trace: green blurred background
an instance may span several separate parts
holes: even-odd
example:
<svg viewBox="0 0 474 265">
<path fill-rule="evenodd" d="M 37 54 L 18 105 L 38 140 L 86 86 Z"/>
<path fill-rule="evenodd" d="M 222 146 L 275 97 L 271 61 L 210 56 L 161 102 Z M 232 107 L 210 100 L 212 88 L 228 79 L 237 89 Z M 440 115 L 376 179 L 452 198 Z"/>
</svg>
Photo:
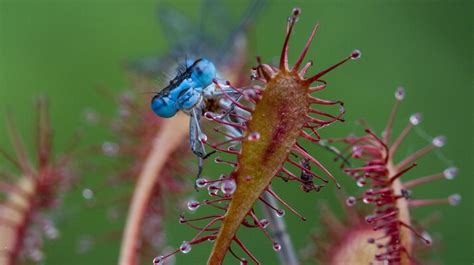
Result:
<svg viewBox="0 0 474 265">
<path fill-rule="evenodd" d="M 286 17 L 295 5 L 303 9 L 290 44 L 290 58 L 294 59 L 302 47 L 314 22 L 319 21 L 321 26 L 308 58 L 314 59 L 316 69 L 320 69 L 347 55 L 355 48 L 362 50 L 362 58 L 328 75 L 329 88 L 324 97 L 345 100 L 347 112 L 346 124 L 337 124 L 323 131 L 323 136 L 341 136 L 351 132 L 358 133 L 362 130 L 354 121 L 362 117 L 378 131 L 383 127 L 393 102 L 393 92 L 400 84 L 407 89 L 407 99 L 403 102 L 396 124 L 396 130 L 400 131 L 411 113 L 419 111 L 425 115 L 421 128 L 433 136 L 441 134 L 448 136 L 448 143 L 441 153 L 460 169 L 459 177 L 452 181 L 437 181 L 415 190 L 414 198 L 436 198 L 459 192 L 464 199 L 458 207 L 443 206 L 414 209 L 414 216 L 421 219 L 437 211 L 441 212 L 442 219 L 427 229 L 440 242 L 438 250 L 430 254 L 431 259 L 447 264 L 471 264 L 474 260 L 473 153 L 473 113 L 471 109 L 473 100 L 473 1 L 379 1 L 270 1 L 255 19 L 257 24 L 252 32 L 253 55 L 261 55 L 266 62 L 278 57 L 283 39 Z M 10 111 L 14 113 L 19 127 L 31 146 L 33 133 L 30 127 L 35 116 L 33 101 L 39 95 L 47 95 L 50 102 L 57 150 L 64 146 L 78 128 L 84 127 L 82 114 L 84 109 L 92 108 L 101 113 L 112 114 L 116 106 L 105 97 L 98 96 L 97 88 L 103 86 L 118 92 L 129 85 L 123 71 L 123 63 L 127 60 L 153 54 L 165 54 L 173 47 L 160 30 L 156 17 L 156 1 L 132 0 L 109 1 L 103 0 L 48 1 L 0 0 L 0 115 Z M 104 209 L 90 209 L 84 206 L 79 188 L 67 194 L 64 212 L 58 219 L 61 235 L 60 239 L 47 243 L 45 264 L 117 264 L 120 234 L 109 236 L 111 230 L 119 232 L 123 224 L 122 219 L 110 223 Z M 317 202 L 328 201 L 338 213 L 340 208 L 334 198 L 333 185 L 318 193 L 302 194 L 297 186 L 276 185 L 281 195 L 310 219 L 303 223 L 289 213 L 286 217 L 296 249 L 308 248 L 309 232 L 318 229 Z M 276 264 L 276 258 L 268 241 L 260 233 L 251 237 L 247 233 L 243 240 L 264 264 Z M 171 212 L 166 227 L 168 241 L 173 247 L 192 236 L 194 232 L 177 224 L 178 212 Z M 414 174 L 420 175 L 438 172 L 452 164 L 435 153 L 421 160 Z M 196 246 L 188 255 L 178 255 L 176 264 L 203 264 L 211 244 Z M 106 234 L 85 254 L 77 255 L 77 242 L 82 236 Z M 427 139 L 413 133 L 400 151 L 403 156 L 427 143 Z M 174 5 L 195 19 L 201 3 L 193 1 L 175 1 Z M 85 134 L 86 144 L 92 144 L 108 137 L 107 131 L 87 127 Z M 106 177 L 105 173 L 88 171 L 80 185 L 93 187 Z M 340 179 L 348 193 L 354 194 L 355 185 L 332 164 L 331 168 Z M 247 7 L 247 1 L 226 1 L 224 5 L 237 14 Z M 10 146 L 3 123 L 0 127 L 0 146 Z M 220 171 L 208 162 L 205 173 L 215 176 Z M 329 164 L 333 154 L 321 152 L 320 159 Z M 111 187 L 107 192 L 111 194 L 124 190 Z M 234 260 L 228 259 L 227 264 L 235 264 Z M 142 264 L 152 263 L 151 258 Z"/>
</svg>

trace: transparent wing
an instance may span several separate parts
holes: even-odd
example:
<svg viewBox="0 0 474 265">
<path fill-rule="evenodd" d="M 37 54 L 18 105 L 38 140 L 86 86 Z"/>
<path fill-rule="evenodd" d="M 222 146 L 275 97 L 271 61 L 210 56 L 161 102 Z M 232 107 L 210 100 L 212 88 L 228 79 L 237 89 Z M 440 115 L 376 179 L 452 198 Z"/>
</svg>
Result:
<svg viewBox="0 0 474 265">
<path fill-rule="evenodd" d="M 169 1 L 158 1 L 157 8 L 157 20 L 165 38 L 168 41 L 173 52 L 180 51 L 178 52 L 183 52 L 191 48 L 193 44 L 195 44 L 198 37 L 199 33 L 198 29 L 191 19 L 175 8 L 171 5 Z"/>
<path fill-rule="evenodd" d="M 203 21 L 202 31 L 207 33 L 207 38 L 212 39 L 214 35 L 214 47 L 212 47 L 213 51 L 209 56 L 217 62 L 222 61 L 226 61 L 228 56 L 232 56 L 233 55 L 228 53 L 229 48 L 233 46 L 237 39 L 247 32 L 257 16 L 264 6 L 267 0 L 251 0 L 247 7 L 239 17 L 232 23 L 224 24 L 227 34 L 223 34 L 217 30 L 223 31 L 221 25 L 217 23 L 222 20 L 229 21 L 230 14 L 228 14 L 229 9 L 223 10 L 215 10 L 215 16 L 211 16 L 207 19 Z M 205 0 L 206 6 L 213 5 L 217 2 L 223 3 L 217 0 Z M 221 38 L 219 39 L 215 39 L 215 35 Z M 222 5 L 221 3 L 221 9 L 225 9 Z"/>
<path fill-rule="evenodd" d="M 157 19 L 164 35 L 163 39 L 167 40 L 172 48 L 166 55 L 159 56 L 155 55 L 144 57 L 129 64 L 132 70 L 145 74 L 152 75 L 162 74 L 164 71 L 168 71 L 170 64 L 175 64 L 183 63 L 186 56 L 206 57 L 217 63 L 224 60 L 229 56 L 228 51 L 238 37 L 247 31 L 252 21 L 265 4 L 266 0 L 251 0 L 245 11 L 238 17 L 233 19 L 231 15 L 231 8 L 219 0 L 203 0 L 201 3 L 199 13 L 196 20 L 189 17 L 172 5 L 172 1 L 159 0 L 157 6 Z"/>
</svg>

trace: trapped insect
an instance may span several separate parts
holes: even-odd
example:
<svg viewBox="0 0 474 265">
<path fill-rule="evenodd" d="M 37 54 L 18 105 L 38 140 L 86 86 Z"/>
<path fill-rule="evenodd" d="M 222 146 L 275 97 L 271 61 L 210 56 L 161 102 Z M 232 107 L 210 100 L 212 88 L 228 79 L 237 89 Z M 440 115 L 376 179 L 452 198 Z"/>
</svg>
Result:
<svg viewBox="0 0 474 265">
<path fill-rule="evenodd" d="M 200 120 L 205 112 L 216 112 L 221 109 L 224 112 L 220 118 L 224 120 L 234 121 L 239 118 L 232 118 L 228 114 L 235 111 L 233 103 L 224 97 L 225 94 L 229 95 L 238 101 L 242 95 L 232 88 L 220 85 L 216 86 L 217 70 L 213 63 L 206 59 L 198 59 L 194 61 L 188 60 L 187 59 L 185 69 L 179 70 L 177 75 L 170 81 L 168 85 L 154 96 L 151 101 L 151 107 L 155 114 L 164 118 L 169 118 L 174 116 L 178 111 L 182 111 L 190 115 L 190 121 L 189 126 L 190 132 L 190 136 L 189 140 L 192 152 L 198 157 L 198 170 L 197 177 L 201 176 L 203 160 L 211 154 L 206 152 L 204 145 L 208 137 L 201 131 Z M 234 134 L 241 134 L 237 130 Z"/>
<path fill-rule="evenodd" d="M 227 79 L 238 82 L 248 78 L 248 73 L 240 70 L 246 63 L 246 51 L 248 44 L 246 40 L 246 35 L 255 14 L 259 12 L 264 4 L 265 0 L 253 0 L 237 24 L 226 25 L 230 20 L 222 21 L 222 17 L 230 17 L 220 7 L 220 1 L 205 1 L 204 6 L 219 9 L 218 16 L 214 17 L 209 15 L 208 9 L 202 11 L 202 21 L 198 23 L 191 23 L 186 16 L 177 12 L 161 3 L 159 10 L 159 17 L 163 30 L 169 39 L 174 39 L 172 54 L 191 54 L 200 59 L 186 60 L 178 69 L 177 74 L 170 80 L 168 85 L 154 96 L 151 101 L 151 108 L 157 116 L 164 118 L 170 118 L 180 111 L 187 113 L 190 117 L 189 127 L 190 131 L 190 145 L 193 152 L 198 158 L 199 167 L 197 177 L 201 176 L 203 160 L 213 153 L 207 153 L 204 146 L 207 136 L 201 131 L 200 120 L 205 112 L 222 113 L 221 119 L 237 122 L 243 122 L 235 115 L 231 116 L 231 112 L 235 112 L 232 101 L 224 97 L 224 93 L 227 93 L 238 102 L 241 96 L 228 86 L 219 84 L 219 88 L 212 82 L 222 75 Z M 169 68 L 169 58 L 156 58 L 152 57 L 140 62 L 135 62 L 131 66 L 137 70 L 146 74 L 156 75 L 165 68 Z M 231 34 L 216 34 L 208 30 L 218 23 L 222 25 L 221 29 Z M 242 133 L 234 129 L 233 136 Z"/>
</svg>

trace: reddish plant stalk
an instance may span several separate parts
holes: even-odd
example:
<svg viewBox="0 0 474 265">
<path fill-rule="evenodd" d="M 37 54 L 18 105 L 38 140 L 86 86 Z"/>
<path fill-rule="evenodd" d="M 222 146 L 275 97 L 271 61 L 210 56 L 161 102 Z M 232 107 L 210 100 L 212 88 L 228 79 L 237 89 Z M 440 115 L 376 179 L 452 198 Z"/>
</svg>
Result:
<svg viewBox="0 0 474 265">
<path fill-rule="evenodd" d="M 15 173 L 1 172 L 0 193 L 4 193 L 4 200 L 0 202 L 0 244 L 2 248 L 0 255 L 0 263 L 8 265 L 21 264 L 28 259 L 38 262 L 42 260 L 44 255 L 41 250 L 43 239 L 57 239 L 58 232 L 53 223 L 48 217 L 46 213 L 57 207 L 60 201 L 58 197 L 69 185 L 72 179 L 69 164 L 70 156 L 63 156 L 53 159 L 52 148 L 52 132 L 48 118 L 48 108 L 45 100 L 39 99 L 38 104 L 37 135 L 36 164 L 32 163 L 26 155 L 26 151 L 18 132 L 9 117 L 7 117 L 7 126 L 16 154 L 16 159 L 1 149 L 0 154 L 20 170 L 19 177 Z"/>
<path fill-rule="evenodd" d="M 2 203 L 0 213 L 0 233 L 2 236 L 0 241 L 0 245 L 4 248 L 0 256 L 0 264 L 12 265 L 17 264 L 20 257 L 20 254 L 23 249 L 25 235 L 32 218 L 35 197 L 37 194 L 35 184 L 30 177 L 20 177 L 20 180 L 14 184 L 14 188 L 6 192 L 9 193 L 7 200 Z M 15 193 L 16 190 L 21 190 L 21 195 Z"/>
<path fill-rule="evenodd" d="M 184 114 L 178 114 L 175 118 L 164 120 L 162 126 L 159 127 L 155 138 L 152 143 L 152 147 L 140 173 L 138 179 L 132 198 L 125 229 L 123 235 L 120 255 L 119 264 L 126 265 L 136 264 L 137 260 L 137 246 L 140 236 L 141 226 L 155 186 L 160 180 L 162 169 L 171 153 L 180 147 L 185 140 L 188 133 L 188 117 Z"/>
</svg>

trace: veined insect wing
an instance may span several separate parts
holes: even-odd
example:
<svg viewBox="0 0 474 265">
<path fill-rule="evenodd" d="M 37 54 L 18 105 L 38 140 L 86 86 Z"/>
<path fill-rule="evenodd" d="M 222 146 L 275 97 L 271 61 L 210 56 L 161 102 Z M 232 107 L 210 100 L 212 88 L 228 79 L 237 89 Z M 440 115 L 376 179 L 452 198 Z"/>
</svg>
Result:
<svg viewBox="0 0 474 265">
<path fill-rule="evenodd" d="M 266 0 L 253 0 L 239 18 L 228 20 L 231 16 L 229 8 L 224 5 L 221 1 L 213 0 L 203 0 L 200 5 L 199 15 L 194 19 L 184 14 L 172 5 L 172 1 L 167 1 L 159 0 L 157 7 L 157 20 L 163 33 L 165 39 L 169 40 L 169 46 L 171 50 L 167 55 L 161 56 L 152 55 L 130 62 L 128 65 L 131 70 L 136 72 L 154 77 L 170 72 L 170 65 L 178 65 L 180 73 L 184 70 L 181 66 L 186 59 L 176 59 L 191 55 L 198 55 L 195 59 L 203 57 L 211 60 L 217 65 L 227 60 L 228 51 L 234 44 L 236 39 L 247 31 L 253 19 L 262 8 Z M 172 69 L 172 73 L 168 80 L 176 75 L 176 70 Z"/>
</svg>

